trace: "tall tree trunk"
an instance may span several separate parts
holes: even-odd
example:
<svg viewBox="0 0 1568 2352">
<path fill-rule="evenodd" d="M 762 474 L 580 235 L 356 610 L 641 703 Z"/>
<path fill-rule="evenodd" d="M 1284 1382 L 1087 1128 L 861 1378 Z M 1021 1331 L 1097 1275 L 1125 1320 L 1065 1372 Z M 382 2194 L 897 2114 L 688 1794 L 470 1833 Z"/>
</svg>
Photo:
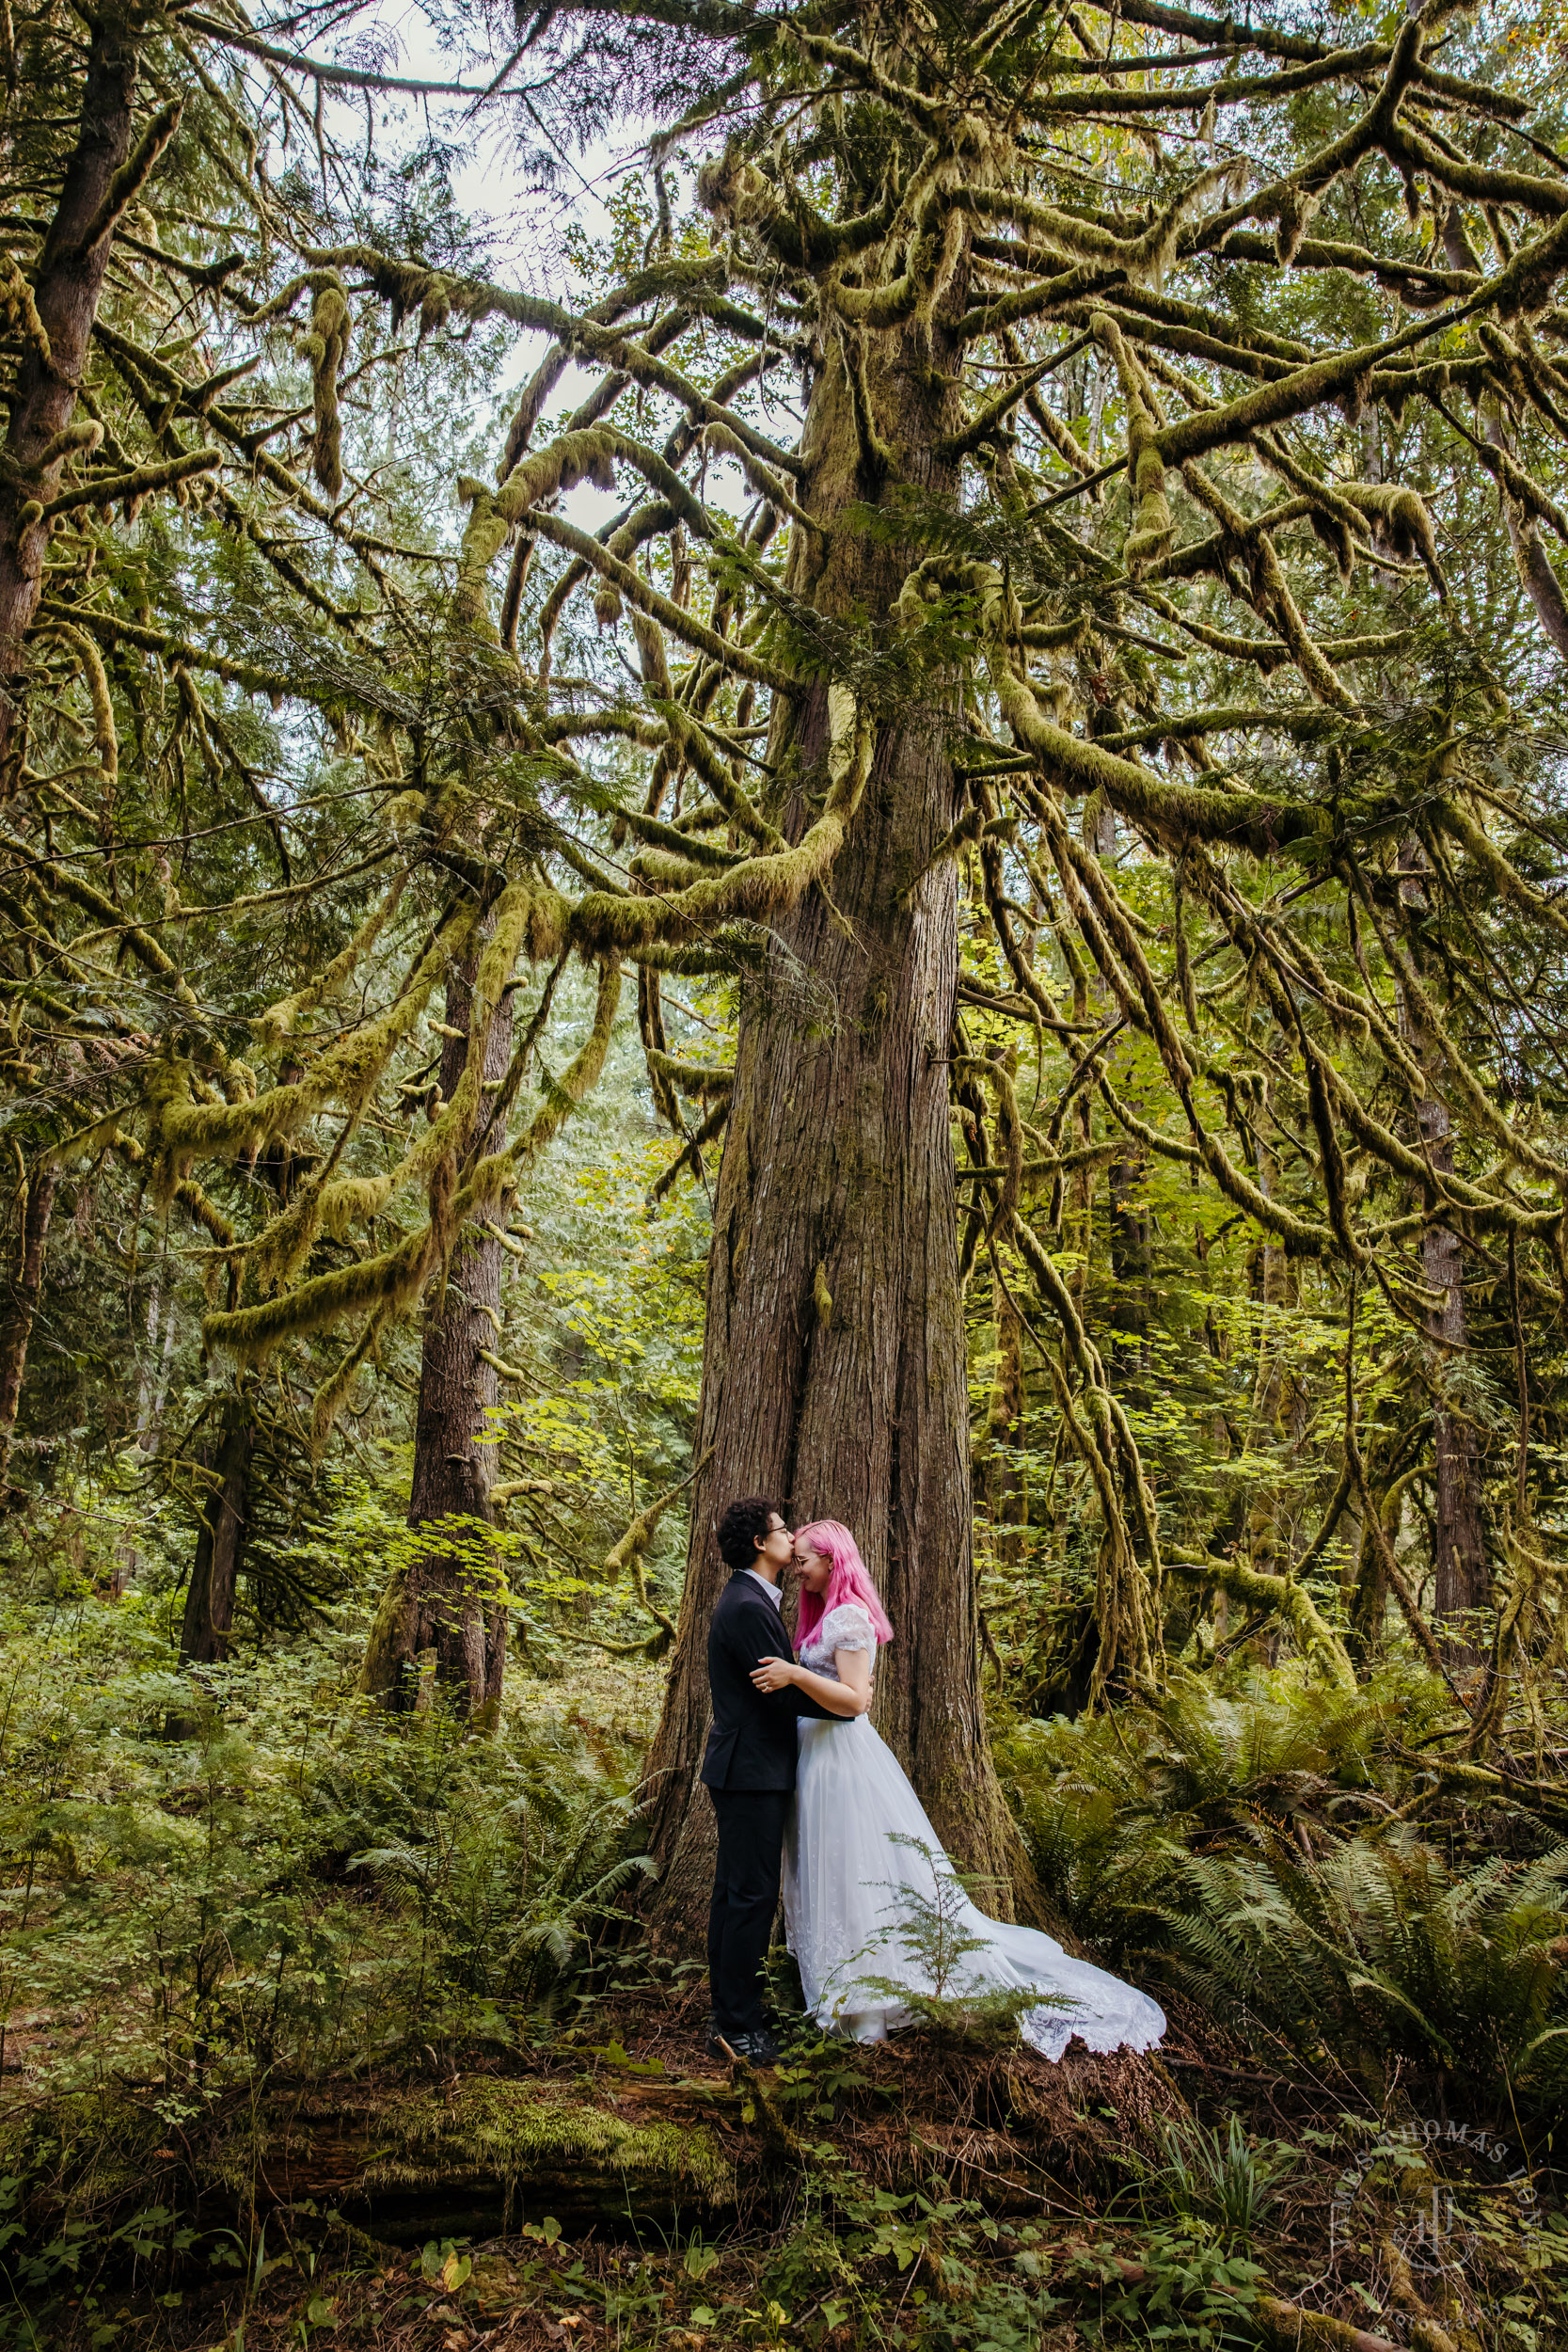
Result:
<svg viewBox="0 0 1568 2352">
<path fill-rule="evenodd" d="M 1428 1312 L 1433 1404 L 1433 1435 L 1435 1497 L 1433 1551 L 1433 1612 L 1439 1620 L 1464 1621 L 1485 1605 L 1490 1584 L 1480 1491 L 1480 1467 L 1473 1423 L 1449 1404 L 1449 1374 L 1467 1349 L 1461 1239 L 1450 1228 L 1433 1222 L 1422 1232 L 1422 1276 L 1437 1300 Z M 1426 1074 L 1427 1091 L 1416 1108 L 1422 1152 L 1436 1176 L 1450 1174 L 1454 1167 L 1452 1122 L 1443 1089 L 1445 1073 L 1441 1050 L 1423 1026 L 1418 1009 L 1402 987 L 1397 992 L 1401 1029 Z M 1425 855 L 1414 837 L 1402 848 L 1400 895 L 1406 907 L 1425 909 Z M 1478 1653 L 1464 1631 L 1449 1634 L 1449 1648 L 1457 1661 L 1472 1660 Z M 1418 951 L 1413 939 L 1408 946 L 1413 960 Z"/>
<path fill-rule="evenodd" d="M 251 1470 L 255 1438 L 255 1422 L 241 1398 L 228 1403 L 215 1467 L 214 1486 L 204 1502 L 182 1629 L 180 1659 L 182 1666 L 210 1664 L 226 1657 L 232 1628 L 236 1590 L 248 1539 Z"/>
<path fill-rule="evenodd" d="M 1424 1280 L 1443 1302 L 1430 1311 L 1428 1328 L 1436 1343 L 1433 1366 L 1435 1392 L 1433 1438 L 1435 1474 L 1435 1526 L 1433 1545 L 1433 1611 L 1440 1620 L 1465 1620 L 1486 1604 L 1489 1583 L 1480 1494 L 1480 1469 L 1473 1423 L 1447 1402 L 1448 1369 L 1462 1359 L 1468 1343 L 1462 1281 L 1463 1264 L 1460 1240 L 1448 1227 L 1429 1226 L 1421 1240 Z M 1423 1129 L 1429 1106 L 1441 1114 L 1442 1136 L 1430 1138 L 1427 1146 L 1434 1168 L 1451 1169 L 1453 1156 L 1446 1104 L 1430 1101 L 1423 1107 Z M 1469 1655 L 1473 1645 L 1461 1635 L 1455 1646 Z"/>
<path fill-rule="evenodd" d="M 438 1684 L 461 1714 L 475 1715 L 499 1704 L 504 1677 L 506 1615 L 499 1597 L 504 1580 L 473 1528 L 492 1524 L 493 1447 L 482 1442 L 499 1391 L 493 1357 L 499 1330 L 502 1243 L 483 1225 L 467 1225 L 455 1236 L 449 1266 L 432 1276 L 423 1326 L 420 1381 L 408 1520 L 411 1527 L 460 1518 L 470 1523 L 466 1538 L 434 1537 L 430 1548 L 389 1581 L 368 1648 L 362 1685 L 407 1707 L 420 1702 L 420 1662 L 429 1655 Z M 477 949 L 448 980 L 447 1021 L 440 1076 L 443 1100 L 451 1101 L 467 1059 Z M 506 993 L 491 1020 L 484 1046 L 483 1080 L 497 1082 L 505 1073 L 512 1046 L 513 997 Z M 467 1146 L 483 1152 L 495 1140 L 483 1131 Z"/>
<path fill-rule="evenodd" d="M 1015 1304 L 1001 1285 L 993 1281 L 992 1307 L 996 1351 L 992 1388 L 987 1414 L 985 1470 L 987 1502 L 993 1527 L 996 1558 L 1003 1565 L 1015 1566 L 1022 1557 L 1028 1502 L 1022 1471 L 1015 1454 L 1022 1438 L 1025 1401 L 1023 1327 Z"/>
<path fill-rule="evenodd" d="M 653 1923 L 661 1941 L 693 1946 L 712 1862 L 712 1817 L 697 1783 L 709 1713 L 705 1634 L 722 1573 L 713 1529 L 733 1496 L 766 1490 L 795 1518 L 831 1514 L 853 1527 L 894 1626 L 894 1644 L 879 1663 L 875 1722 L 907 1768 L 940 1836 L 960 1864 L 1003 1876 L 1013 1851 L 980 1708 L 965 1368 L 947 1062 L 956 1000 L 958 882 L 952 861 L 927 870 L 958 807 L 942 709 L 905 706 L 880 712 L 867 790 L 829 886 L 774 913 L 766 967 L 743 995 L 736 1068 L 715 1208 L 697 1456 L 712 1455 L 694 1490 L 687 1581 L 666 1704 L 646 1771 L 652 1849 L 661 1877 Z M 866 339 L 863 389 L 881 453 L 857 426 L 845 340 L 832 339 L 812 393 L 800 499 L 824 521 L 878 494 L 878 469 L 889 453 L 926 495 L 952 496 L 957 469 L 933 457 L 933 443 L 958 421 L 945 320 L 968 281 L 962 259 L 929 331 Z M 885 621 L 912 558 L 891 535 L 841 528 L 824 547 L 797 530 L 787 581 L 794 595 L 823 614 Z M 828 751 L 827 687 L 818 683 L 777 719 L 769 758 L 800 778 L 783 824 L 798 839 Z"/>
<path fill-rule="evenodd" d="M 0 1488 L 7 1483 L 15 1423 L 18 1415 L 28 1349 L 40 1298 L 45 1247 L 59 1178 L 58 1167 L 50 1164 L 35 1171 L 25 1186 L 19 1261 L 0 1312 Z"/>
<path fill-rule="evenodd" d="M 34 290 L 36 325 L 25 322 L 5 445 L 8 463 L 0 471 L 0 791 L 9 787 L 23 755 L 17 733 L 25 639 L 38 607 L 49 526 L 41 512 L 57 490 L 66 452 L 55 443 L 71 418 L 86 361 L 117 216 L 115 177 L 129 156 L 140 34 L 134 12 L 112 5 L 93 14 L 77 144 L 65 174 L 60 201 L 40 256 Z M 148 167 L 172 129 L 171 123 L 152 146 Z"/>
</svg>

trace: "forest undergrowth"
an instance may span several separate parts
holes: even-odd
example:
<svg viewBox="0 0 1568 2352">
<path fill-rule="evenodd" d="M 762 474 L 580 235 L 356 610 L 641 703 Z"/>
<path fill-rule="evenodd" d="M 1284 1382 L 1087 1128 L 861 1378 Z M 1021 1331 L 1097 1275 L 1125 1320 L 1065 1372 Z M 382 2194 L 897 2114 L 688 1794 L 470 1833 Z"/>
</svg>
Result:
<svg viewBox="0 0 1568 2352">
<path fill-rule="evenodd" d="M 1463 1718 L 1447 1683 L 1398 1647 L 1355 1692 L 1336 1693 L 1256 1649 L 1205 1674 L 1174 1668 L 1163 1701 L 1074 1721 L 995 1711 L 998 1762 L 1056 1926 L 1163 2000 L 1172 2029 L 1155 2061 L 1043 2060 L 958 2005 L 878 2052 L 818 2041 L 781 1949 L 775 1987 L 792 2036 L 776 2077 L 707 2058 L 701 1971 L 654 1956 L 636 1928 L 639 1766 L 658 1700 L 657 1666 L 580 1648 L 570 1597 L 535 1612 L 499 1724 L 480 1738 L 440 1704 L 388 1717 L 355 1689 L 375 1579 L 292 1642 L 273 1640 L 202 1677 L 203 1705 L 167 1663 L 173 1574 L 141 1518 L 137 1578 L 124 1585 L 124 1507 L 81 1496 L 14 1524 L 5 1629 L 0 2250 L 7 2341 L 24 2345 L 468 2344 L 1015 2346 L 1142 2344 L 1547 2347 L 1568 2339 L 1568 2248 L 1558 2146 L 1568 2068 L 1568 1854 L 1560 1796 L 1526 1775 L 1507 1739 L 1488 1772 L 1454 1758 Z M 341 1508 L 341 1556 L 383 1532 L 368 1489 Z"/>
<path fill-rule="evenodd" d="M 0 41 L 0 2344 L 76 2352 L 545 2352 L 806 2346 L 847 2352 L 1568 2352 L 1568 25 L 1560 0 L 1260 0 L 1239 21 L 1154 0 L 401 0 L 6 2 Z M 787 1518 L 851 1523 L 888 1612 L 874 1716 L 952 1858 L 996 1913 L 1032 1913 L 1164 2004 L 1161 2049 L 1046 2063 L 995 2009 L 934 2000 L 883 2049 L 819 2041 L 776 1954 L 786 2062 L 761 2075 L 705 2049 L 707 1628 L 725 1503 L 766 1488 Z"/>
</svg>

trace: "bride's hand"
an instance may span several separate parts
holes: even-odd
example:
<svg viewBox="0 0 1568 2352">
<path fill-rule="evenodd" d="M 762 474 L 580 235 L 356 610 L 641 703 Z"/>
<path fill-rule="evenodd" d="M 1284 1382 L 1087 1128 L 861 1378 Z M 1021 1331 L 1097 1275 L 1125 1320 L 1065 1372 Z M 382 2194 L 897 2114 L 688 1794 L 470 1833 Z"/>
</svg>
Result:
<svg viewBox="0 0 1568 2352">
<path fill-rule="evenodd" d="M 752 1673 L 751 1679 L 758 1690 L 765 1692 L 774 1692 L 794 1682 L 797 1677 L 797 1669 L 787 1661 L 769 1655 Z"/>
</svg>

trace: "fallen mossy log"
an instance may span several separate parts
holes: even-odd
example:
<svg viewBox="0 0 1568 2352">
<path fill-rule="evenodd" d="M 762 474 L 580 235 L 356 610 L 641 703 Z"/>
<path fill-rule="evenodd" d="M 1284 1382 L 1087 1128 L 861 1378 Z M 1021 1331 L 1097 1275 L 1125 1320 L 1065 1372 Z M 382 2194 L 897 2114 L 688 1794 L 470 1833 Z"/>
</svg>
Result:
<svg viewBox="0 0 1568 2352">
<path fill-rule="evenodd" d="M 704 2101 L 681 2086 L 643 2085 L 608 2100 L 539 2079 L 476 2075 L 441 2085 L 422 2084 L 378 2091 L 324 2087 L 286 2106 L 270 2102 L 245 2129 L 221 2139 L 203 2167 L 201 2187 L 220 2189 L 240 2207 L 258 2210 L 310 2203 L 339 2212 L 389 2243 L 513 2228 L 551 2217 L 570 2233 L 641 2222 L 688 2226 L 736 2214 L 746 2167 L 743 2137 L 704 2112 Z"/>
<path fill-rule="evenodd" d="M 666 2058 L 639 2064 L 620 2047 L 555 2045 L 527 2072 L 280 2082 L 228 2098 L 171 2137 L 154 2101 L 123 2088 L 107 2103 L 81 2098 L 37 2110 L 5 2151 L 8 2168 L 28 2182 L 28 2231 L 50 2229 L 64 2210 L 108 2231 L 150 2201 L 179 2214 L 200 2233 L 251 2227 L 271 2213 L 333 2215 L 389 2244 L 501 2234 L 551 2218 L 571 2237 L 716 2230 L 768 2222 L 810 2167 L 826 2133 L 859 2178 L 902 2190 L 938 2177 L 999 2215 L 1037 2216 L 1049 2186 L 1069 2182 L 1096 2199 L 1124 2179 L 1131 2151 L 1154 2144 L 1159 2122 L 1184 2105 L 1161 2068 L 1124 2051 L 1105 2058 L 1072 2050 L 1056 2066 L 1020 2047 L 980 2049 L 931 2035 L 903 2035 L 876 2049 L 818 2051 L 781 2073 L 711 2069 L 685 2036 L 660 2043 Z"/>
<path fill-rule="evenodd" d="M 26 2184 L 26 2233 L 48 2238 L 65 2213 L 106 2234 L 150 2204 L 180 2215 L 199 2238 L 277 2214 L 333 2216 L 388 2244 L 496 2234 L 552 2217 L 568 2234 L 618 2233 L 640 2222 L 669 2230 L 733 2221 L 760 2188 L 768 2153 L 764 2138 L 742 2125 L 740 2095 L 721 2081 L 706 2098 L 704 2085 L 639 2085 L 633 2090 L 477 2073 L 458 2079 L 324 2080 L 231 2095 L 170 2136 L 153 2100 L 123 2088 L 108 2099 L 78 2096 L 39 2107 L 0 2135 L 3 2168 Z"/>
<path fill-rule="evenodd" d="M 211 2149 L 199 2183 L 249 2210 L 313 2202 L 395 2242 L 506 2228 L 552 2216 L 568 2233 L 718 2224 L 762 2217 L 807 2164 L 824 2122 L 815 2088 L 739 2064 L 727 2074 L 647 2074 L 602 2062 L 592 2078 L 484 2076 L 373 2090 L 360 2085 L 325 2086 L 289 2101 L 275 2097 Z M 978 2166 L 989 2206 L 1019 2216 L 1037 2211 L 1046 2176 L 1103 2187 L 1124 2176 L 1129 2148 L 1151 2137 L 1156 2117 L 1182 2104 L 1154 2068 L 1124 2052 L 1104 2059 L 1072 2052 L 1056 2066 L 1017 2048 L 983 2055 L 923 2036 L 855 2056 L 853 2080 L 835 2083 L 833 2136 L 860 2168 L 894 2185 L 915 2169 L 940 2171 L 958 2186 Z"/>
</svg>

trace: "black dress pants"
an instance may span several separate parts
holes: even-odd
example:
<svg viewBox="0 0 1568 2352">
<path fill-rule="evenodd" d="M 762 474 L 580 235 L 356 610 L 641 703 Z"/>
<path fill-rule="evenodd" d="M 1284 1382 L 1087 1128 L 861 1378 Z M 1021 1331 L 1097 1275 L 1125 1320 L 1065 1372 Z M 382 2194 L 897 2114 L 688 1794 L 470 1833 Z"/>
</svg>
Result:
<svg viewBox="0 0 1568 2352">
<path fill-rule="evenodd" d="M 726 2037 L 764 2030 L 762 1965 L 765 1961 L 779 1898 L 784 1836 L 793 1790 L 730 1790 L 710 1788 L 718 1827 L 718 1857 L 709 1922 L 708 1959 L 711 1995 L 717 2029 Z"/>
</svg>

